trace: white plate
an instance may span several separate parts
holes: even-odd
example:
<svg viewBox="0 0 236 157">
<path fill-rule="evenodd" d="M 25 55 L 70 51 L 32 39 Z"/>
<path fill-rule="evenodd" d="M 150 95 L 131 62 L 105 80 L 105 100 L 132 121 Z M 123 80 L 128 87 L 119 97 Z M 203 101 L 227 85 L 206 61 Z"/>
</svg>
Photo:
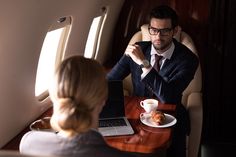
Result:
<svg viewBox="0 0 236 157">
<path fill-rule="evenodd" d="M 151 114 L 149 113 L 141 113 L 140 115 L 140 119 L 142 123 L 148 126 L 153 127 L 160 128 L 164 128 L 169 127 L 175 125 L 177 121 L 176 118 L 171 115 L 167 114 L 165 114 L 166 120 L 165 118 L 164 124 L 160 125 L 158 125 L 154 122 L 153 121 L 151 118 Z"/>
<path fill-rule="evenodd" d="M 52 129 L 50 123 L 50 118 L 52 117 L 44 117 L 44 118 L 37 120 L 30 124 L 30 129 L 36 131 L 47 131 L 54 132 L 56 131 Z"/>
</svg>

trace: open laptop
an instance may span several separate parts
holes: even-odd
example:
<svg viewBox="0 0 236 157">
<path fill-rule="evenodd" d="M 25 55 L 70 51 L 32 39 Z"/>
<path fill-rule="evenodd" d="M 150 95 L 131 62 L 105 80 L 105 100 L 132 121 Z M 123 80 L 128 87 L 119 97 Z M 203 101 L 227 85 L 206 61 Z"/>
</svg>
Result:
<svg viewBox="0 0 236 157">
<path fill-rule="evenodd" d="M 119 80 L 108 81 L 108 98 L 104 107 L 103 108 L 102 112 L 100 113 L 99 122 L 99 127 L 98 129 L 100 133 L 104 136 L 114 136 L 125 135 L 129 135 L 134 133 L 134 131 L 129 122 L 125 116 L 124 96 L 123 89 L 123 82 Z"/>
</svg>

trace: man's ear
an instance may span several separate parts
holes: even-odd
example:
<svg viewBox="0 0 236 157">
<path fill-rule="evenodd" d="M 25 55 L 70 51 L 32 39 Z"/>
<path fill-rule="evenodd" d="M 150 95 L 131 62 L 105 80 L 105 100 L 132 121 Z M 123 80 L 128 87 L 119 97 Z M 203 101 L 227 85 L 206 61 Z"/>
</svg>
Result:
<svg viewBox="0 0 236 157">
<path fill-rule="evenodd" d="M 176 36 L 179 30 L 178 31 L 178 27 L 177 25 L 174 29 L 174 36 Z"/>
<path fill-rule="evenodd" d="M 173 30 L 174 31 L 174 35 L 173 35 L 176 40 L 179 41 L 180 41 L 180 37 L 181 31 L 182 30 L 180 26 L 176 26 Z"/>
</svg>

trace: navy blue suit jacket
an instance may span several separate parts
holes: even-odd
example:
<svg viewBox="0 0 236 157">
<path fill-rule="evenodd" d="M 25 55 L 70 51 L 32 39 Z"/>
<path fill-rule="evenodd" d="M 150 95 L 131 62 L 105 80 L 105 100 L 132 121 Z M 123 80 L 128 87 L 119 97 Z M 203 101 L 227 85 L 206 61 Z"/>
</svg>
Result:
<svg viewBox="0 0 236 157">
<path fill-rule="evenodd" d="M 166 59 L 159 73 L 153 68 L 151 70 L 142 80 L 141 78 L 142 70 L 140 66 L 133 61 L 129 56 L 123 55 L 121 59 L 117 63 L 107 75 L 108 80 L 122 80 L 131 73 L 131 75 L 133 86 L 133 91 L 134 95 L 138 96 L 142 96 L 151 97 L 154 93 L 157 99 L 163 103 L 181 104 L 182 93 L 188 85 L 193 78 L 199 63 L 198 57 L 185 46 L 174 39 L 173 40 L 175 47 L 173 54 L 170 59 Z M 146 59 L 150 61 L 151 55 L 150 56 L 151 46 L 152 42 L 148 41 L 143 42 L 137 42 L 136 44 L 140 45 L 144 54 Z"/>
</svg>

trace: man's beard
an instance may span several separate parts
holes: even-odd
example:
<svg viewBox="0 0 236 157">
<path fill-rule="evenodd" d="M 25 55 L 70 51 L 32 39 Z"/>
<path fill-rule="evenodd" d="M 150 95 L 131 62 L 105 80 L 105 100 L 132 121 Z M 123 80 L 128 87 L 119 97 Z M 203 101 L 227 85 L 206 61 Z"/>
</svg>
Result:
<svg viewBox="0 0 236 157">
<path fill-rule="evenodd" d="M 154 48 L 158 51 L 166 51 L 171 45 L 171 41 L 169 41 L 169 42 L 164 44 L 164 45 L 161 44 L 157 46 L 153 44 Z"/>
</svg>

